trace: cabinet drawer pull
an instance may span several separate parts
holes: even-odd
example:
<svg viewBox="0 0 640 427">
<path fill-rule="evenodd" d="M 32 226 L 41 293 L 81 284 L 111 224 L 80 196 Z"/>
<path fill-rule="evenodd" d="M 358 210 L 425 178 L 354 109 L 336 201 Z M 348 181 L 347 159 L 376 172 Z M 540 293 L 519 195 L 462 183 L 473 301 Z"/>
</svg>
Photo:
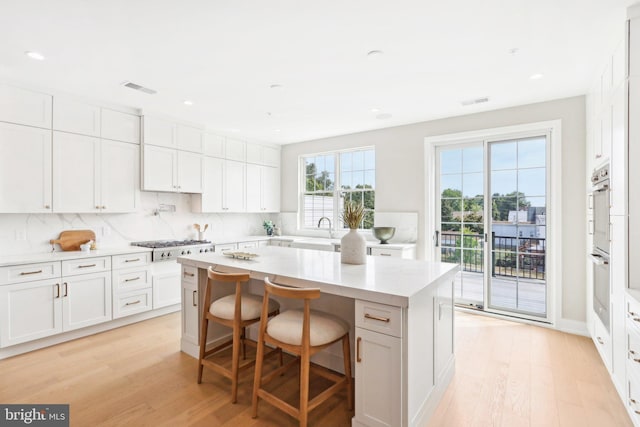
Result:
<svg viewBox="0 0 640 427">
<path fill-rule="evenodd" d="M 78 268 L 87 268 L 96 267 L 96 264 L 92 264 L 88 265 L 79 265 Z"/>
<path fill-rule="evenodd" d="M 64 287 L 64 293 L 63 297 L 67 297 L 68 295 L 68 283 L 66 282 L 63 283 Z"/>
<path fill-rule="evenodd" d="M 60 298 L 60 284 L 56 283 L 55 285 L 56 289 L 56 297 L 54 298 Z"/>
<path fill-rule="evenodd" d="M 380 256 L 392 256 L 391 254 L 387 253 L 379 253 Z"/>
<path fill-rule="evenodd" d="M 126 259 L 124 262 L 126 263 L 140 261 L 140 258 L 137 258 L 133 259 Z"/>
<path fill-rule="evenodd" d="M 140 280 L 140 277 L 134 277 L 136 278 L 125 279 L 124 282 L 129 282 L 133 281 Z"/>
<path fill-rule="evenodd" d="M 604 345 L 604 342 L 601 337 L 598 337 L 596 338 L 598 342 L 602 345 Z"/>
<path fill-rule="evenodd" d="M 21 272 L 20 275 L 22 276 L 27 275 L 38 274 L 43 272 L 42 268 L 41 270 L 26 272 Z"/>
<path fill-rule="evenodd" d="M 195 307 L 197 307 L 197 299 L 196 294 L 197 296 L 197 292 L 195 289 L 192 293 L 192 305 Z"/>
<path fill-rule="evenodd" d="M 185 271 L 184 274 L 184 276 L 189 277 L 194 277 L 195 275 L 195 273 L 190 273 Z"/>
<path fill-rule="evenodd" d="M 376 315 L 371 315 L 367 313 L 365 313 L 364 316 L 365 318 L 375 320 L 381 321 L 387 323 L 391 322 L 390 321 L 390 318 L 375 316 Z"/>
<path fill-rule="evenodd" d="M 361 360 L 360 350 L 360 346 L 362 338 L 360 337 L 358 337 L 356 341 L 356 359 L 358 363 L 360 363 L 362 359 Z"/>
<path fill-rule="evenodd" d="M 125 306 L 128 306 L 137 304 L 141 303 L 141 300 L 136 300 L 138 301 L 130 302 L 125 303 Z"/>
</svg>

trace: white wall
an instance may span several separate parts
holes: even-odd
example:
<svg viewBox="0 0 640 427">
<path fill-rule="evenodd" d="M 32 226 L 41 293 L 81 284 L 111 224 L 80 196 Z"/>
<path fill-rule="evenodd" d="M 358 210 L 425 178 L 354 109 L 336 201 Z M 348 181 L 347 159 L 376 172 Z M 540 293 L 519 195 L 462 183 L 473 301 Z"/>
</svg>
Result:
<svg viewBox="0 0 640 427">
<path fill-rule="evenodd" d="M 585 250 L 586 240 L 585 207 L 586 197 L 584 181 L 586 136 L 585 123 L 585 96 L 569 98 L 468 115 L 305 142 L 283 146 L 281 160 L 282 212 L 296 212 L 298 207 L 298 157 L 304 154 L 363 146 L 376 146 L 376 210 L 388 212 L 418 212 L 419 222 L 418 258 L 424 256 L 425 215 L 424 162 L 424 137 L 558 119 L 562 120 L 562 190 L 563 198 L 562 241 L 562 261 L 563 266 L 562 289 L 562 312 L 558 316 L 565 320 L 585 321 Z"/>
<path fill-rule="evenodd" d="M 189 238 L 196 239 L 197 233 L 193 226 L 194 223 L 210 224 L 206 234 L 206 239 L 219 243 L 232 241 L 243 236 L 266 234 L 261 223 L 266 219 L 276 220 L 278 215 L 272 214 L 227 213 L 217 214 L 191 214 L 191 195 L 180 194 L 141 192 L 141 207 L 138 212 L 125 214 L 0 214 L 0 255 L 47 252 L 52 250 L 48 240 L 57 238 L 61 231 L 75 229 L 90 229 L 94 231 L 100 247 L 121 247 L 133 241 L 168 239 L 180 240 Z M 162 212 L 158 215 L 153 214 L 160 204 L 176 205 L 176 212 Z M 102 235 L 104 229 L 108 234 Z"/>
</svg>

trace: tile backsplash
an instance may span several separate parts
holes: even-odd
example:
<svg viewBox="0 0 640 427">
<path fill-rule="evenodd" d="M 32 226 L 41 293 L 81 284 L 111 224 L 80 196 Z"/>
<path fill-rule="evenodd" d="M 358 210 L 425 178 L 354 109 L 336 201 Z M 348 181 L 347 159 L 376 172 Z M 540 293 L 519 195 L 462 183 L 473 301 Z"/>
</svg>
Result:
<svg viewBox="0 0 640 427">
<path fill-rule="evenodd" d="M 262 224 L 263 220 L 270 219 L 277 223 L 279 214 L 241 213 L 221 213 L 203 214 L 191 213 L 191 195 L 183 194 L 141 192 L 141 209 L 137 213 L 117 214 L 0 214 L 0 255 L 47 252 L 52 250 L 49 240 L 57 238 L 61 230 L 88 229 L 95 231 L 98 246 L 105 248 L 119 247 L 130 244 L 132 241 L 197 238 L 197 230 L 193 227 L 194 223 L 210 225 L 204 237 L 217 243 L 243 236 L 265 234 Z M 175 212 L 158 212 L 166 208 L 175 205 Z M 55 251 L 60 250 L 56 244 Z"/>
</svg>

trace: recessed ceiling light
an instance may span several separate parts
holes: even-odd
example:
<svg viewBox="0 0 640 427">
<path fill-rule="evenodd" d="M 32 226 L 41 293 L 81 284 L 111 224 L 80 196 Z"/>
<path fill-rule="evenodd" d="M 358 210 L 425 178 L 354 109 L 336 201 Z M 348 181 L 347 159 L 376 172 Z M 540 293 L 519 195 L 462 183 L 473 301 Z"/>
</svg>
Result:
<svg viewBox="0 0 640 427">
<path fill-rule="evenodd" d="M 279 84 L 271 84 L 270 87 L 270 89 L 279 89 L 283 87 L 283 85 Z"/>
<path fill-rule="evenodd" d="M 519 51 L 519 48 L 512 48 L 510 49 L 509 49 L 508 53 L 512 55 L 516 55 Z"/>
<path fill-rule="evenodd" d="M 377 113 L 381 110 L 380 109 L 376 108 L 371 108 L 371 113 Z"/>
<path fill-rule="evenodd" d="M 193 105 L 193 102 L 189 100 L 184 100 L 183 103 L 184 105 L 191 106 Z"/>
<path fill-rule="evenodd" d="M 371 58 L 376 57 L 377 57 L 383 54 L 383 51 L 377 50 L 372 50 L 367 53 L 367 56 Z"/>
<path fill-rule="evenodd" d="M 281 129 L 274 129 L 274 132 L 281 132 Z"/>
<path fill-rule="evenodd" d="M 479 98 L 463 100 L 461 103 L 463 106 L 467 106 L 477 104 L 485 103 L 489 101 L 489 97 L 481 97 Z"/>
<path fill-rule="evenodd" d="M 541 79 L 545 76 L 544 75 L 540 73 L 535 73 L 537 74 L 534 74 L 529 77 L 532 80 L 536 80 Z"/>
<path fill-rule="evenodd" d="M 26 55 L 32 59 L 41 61 L 45 59 L 44 55 L 41 54 L 41 53 L 33 51 L 26 51 L 25 54 Z"/>
</svg>

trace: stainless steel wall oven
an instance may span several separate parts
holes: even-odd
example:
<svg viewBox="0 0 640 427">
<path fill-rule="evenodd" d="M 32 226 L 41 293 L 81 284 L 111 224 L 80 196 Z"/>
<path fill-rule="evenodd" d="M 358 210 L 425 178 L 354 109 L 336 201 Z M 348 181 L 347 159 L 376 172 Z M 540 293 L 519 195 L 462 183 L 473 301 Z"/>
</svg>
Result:
<svg viewBox="0 0 640 427">
<path fill-rule="evenodd" d="M 608 164 L 594 171 L 591 178 L 592 186 L 591 201 L 593 209 L 593 242 L 590 256 L 593 266 L 593 308 L 605 327 L 609 330 L 610 320 L 609 310 L 610 304 L 610 285 L 609 264 L 610 242 L 610 199 L 609 176 L 609 166 Z"/>
</svg>

